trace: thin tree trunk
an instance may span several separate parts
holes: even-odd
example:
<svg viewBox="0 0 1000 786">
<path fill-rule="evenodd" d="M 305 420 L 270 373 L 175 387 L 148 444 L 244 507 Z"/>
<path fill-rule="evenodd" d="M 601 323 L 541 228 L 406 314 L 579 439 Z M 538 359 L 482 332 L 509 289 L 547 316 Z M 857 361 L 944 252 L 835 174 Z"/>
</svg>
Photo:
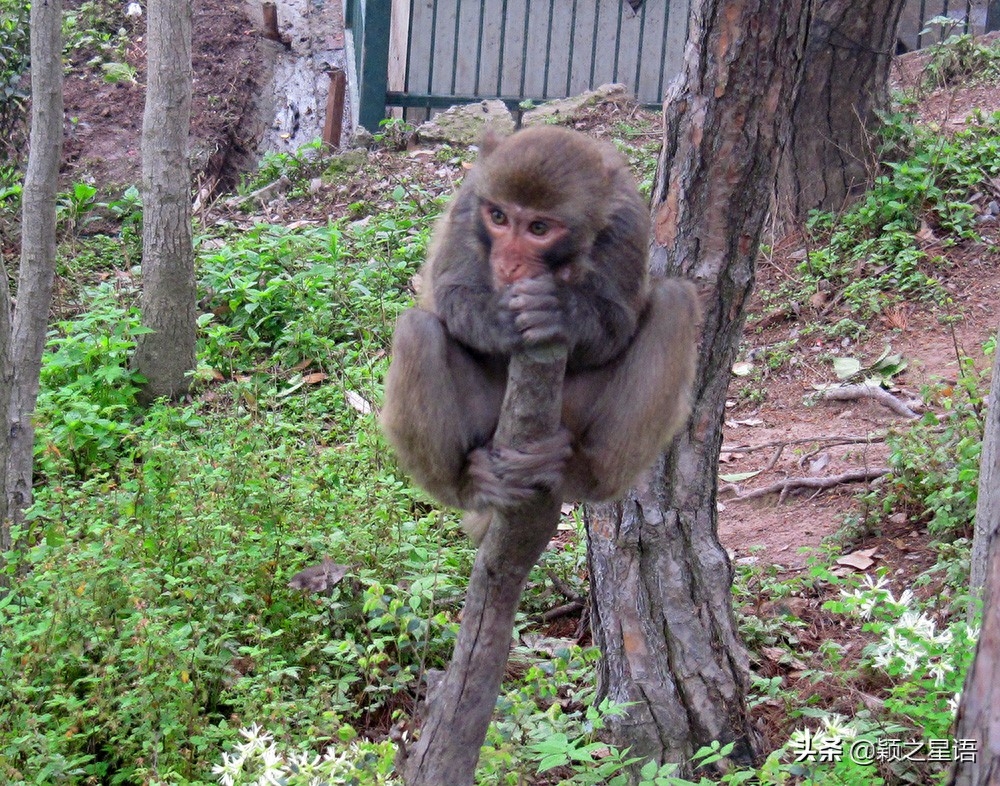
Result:
<svg viewBox="0 0 1000 786">
<path fill-rule="evenodd" d="M 989 567 L 988 557 L 992 542 L 997 539 L 997 534 L 1000 530 L 1000 350 L 994 353 L 991 390 L 988 398 L 978 485 L 978 493 L 971 560 L 971 574 L 970 587 L 974 595 L 978 594 L 984 585 Z"/>
<path fill-rule="evenodd" d="M 11 377 L 7 439 L 6 485 L 7 511 L 3 526 L 2 548 L 11 548 L 10 525 L 20 523 L 32 497 L 34 433 L 32 418 L 38 393 L 41 359 L 46 338 L 56 260 L 56 191 L 62 149 L 63 119 L 61 21 L 61 0 L 39 0 L 31 5 L 31 123 L 28 164 L 22 195 L 22 249 L 11 335 L 10 365 L 4 371 L 2 385 Z"/>
<path fill-rule="evenodd" d="M 803 81 L 794 106 L 791 133 L 779 166 L 776 210 L 780 223 L 787 224 L 806 217 L 810 210 L 838 211 L 869 187 L 875 168 L 875 137 L 879 121 L 878 113 L 889 106 L 888 78 L 895 47 L 900 15 L 906 0 L 816 0 L 808 35 L 805 70 L 809 78 Z"/>
<path fill-rule="evenodd" d="M 972 589 L 974 593 L 982 586 L 984 598 L 981 630 L 975 656 L 967 674 L 956 724 L 955 738 L 959 740 L 976 739 L 976 755 L 971 760 L 959 759 L 953 769 L 949 786 L 1000 786 L 1000 639 L 1000 516 L 1000 351 L 994 357 L 993 373 L 981 459 L 972 564 Z"/>
<path fill-rule="evenodd" d="M 421 735 L 406 764 L 405 777 L 406 786 L 468 786 L 473 783 L 475 769 L 500 688 L 509 651 L 515 615 L 527 576 L 558 527 L 561 499 L 549 493 L 541 493 L 516 510 L 495 511 L 473 567 L 453 658 L 441 683 L 429 691 Z M 566 359 L 565 347 L 546 351 L 515 354 L 510 361 L 507 388 L 494 441 L 499 445 L 518 446 L 554 434 L 560 423 L 561 395 Z"/>
<path fill-rule="evenodd" d="M 717 537 L 717 470 L 725 397 L 752 286 L 760 236 L 774 183 L 777 151 L 786 134 L 800 73 L 811 0 L 706 0 L 693 18 L 684 81 L 675 84 L 667 98 L 664 144 L 653 200 L 655 239 L 652 257 L 653 274 L 680 274 L 698 282 L 705 311 L 692 417 L 649 483 L 624 502 L 588 510 L 594 634 L 604 654 L 598 677 L 602 694 L 618 702 L 631 703 L 625 714 L 609 719 L 615 743 L 631 746 L 631 754 L 664 762 L 686 762 L 697 749 L 716 740 L 735 744 L 733 757 L 743 762 L 755 758 L 756 737 L 746 712 L 748 660 L 738 636 L 731 607 L 731 565 Z"/>
<path fill-rule="evenodd" d="M 11 305 L 7 270 L 0 256 L 0 424 L 6 425 L 11 422 L 10 409 L 14 379 L 14 372 L 11 341 L 12 337 Z M 7 438 L 0 438 L 0 555 L 12 548 L 10 525 L 8 517 L 7 474 L 6 470 L 10 456 L 10 444 Z M 0 587 L 4 586 L 4 578 L 0 575 Z"/>
<path fill-rule="evenodd" d="M 188 157 L 191 97 L 191 0 L 149 0 L 147 11 L 147 88 L 142 137 L 143 203 L 142 323 L 153 331 L 139 337 L 133 365 L 147 380 L 141 395 L 146 403 L 163 396 L 177 398 L 190 388 L 190 372 L 195 368 L 196 302 L 191 219 L 190 167 Z"/>
</svg>

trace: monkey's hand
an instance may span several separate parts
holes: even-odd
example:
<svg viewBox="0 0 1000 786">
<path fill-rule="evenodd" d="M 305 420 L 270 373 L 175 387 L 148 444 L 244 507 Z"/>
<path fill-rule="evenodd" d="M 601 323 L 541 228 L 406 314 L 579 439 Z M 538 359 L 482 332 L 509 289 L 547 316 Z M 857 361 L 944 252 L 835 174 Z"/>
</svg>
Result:
<svg viewBox="0 0 1000 786">
<path fill-rule="evenodd" d="M 510 285 L 501 295 L 501 305 L 513 311 L 515 327 L 519 330 L 524 346 L 532 346 L 564 342 L 568 339 L 563 310 L 557 292 L 558 283 L 550 273 L 535 277 L 519 279 Z"/>
<path fill-rule="evenodd" d="M 567 462 L 572 454 L 571 433 L 562 427 L 555 435 L 532 443 L 520 450 L 512 448 L 488 446 L 469 451 L 467 472 L 471 485 L 468 507 L 477 510 L 488 508 L 507 508 L 524 502 L 539 491 L 554 491 L 561 486 Z"/>
</svg>

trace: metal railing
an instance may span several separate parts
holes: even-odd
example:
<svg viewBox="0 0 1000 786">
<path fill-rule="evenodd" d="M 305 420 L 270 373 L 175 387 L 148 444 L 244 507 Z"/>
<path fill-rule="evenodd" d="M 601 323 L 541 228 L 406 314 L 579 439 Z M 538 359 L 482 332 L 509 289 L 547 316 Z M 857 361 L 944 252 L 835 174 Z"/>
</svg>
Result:
<svg viewBox="0 0 1000 786">
<path fill-rule="evenodd" d="M 359 122 L 373 131 L 386 115 L 386 108 L 432 110 L 488 99 L 500 99 L 513 109 L 525 101 L 539 102 L 577 94 L 609 82 L 621 82 L 645 105 L 659 105 L 668 80 L 681 71 L 688 30 L 690 0 L 344 0 L 349 46 L 353 47 Z M 899 30 L 900 46 L 910 50 L 940 39 L 937 31 L 926 32 L 926 22 L 939 15 L 955 19 L 960 31 L 979 33 L 1000 27 L 1000 0 L 909 0 L 904 8 Z"/>
</svg>

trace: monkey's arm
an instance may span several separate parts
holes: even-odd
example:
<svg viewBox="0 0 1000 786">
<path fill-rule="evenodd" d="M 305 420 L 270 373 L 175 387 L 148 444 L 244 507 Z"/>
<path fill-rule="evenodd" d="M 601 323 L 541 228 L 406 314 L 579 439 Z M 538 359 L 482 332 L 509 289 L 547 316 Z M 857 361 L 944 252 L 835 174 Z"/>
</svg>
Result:
<svg viewBox="0 0 1000 786">
<path fill-rule="evenodd" d="M 642 298 L 636 296 L 627 300 L 625 293 L 615 291 L 605 282 L 594 286 L 562 288 L 559 292 L 564 321 L 568 329 L 569 363 L 572 368 L 586 368 L 600 366 L 619 356 L 626 350 L 636 331 Z"/>
<path fill-rule="evenodd" d="M 617 186 L 618 197 L 608 223 L 597 236 L 582 267 L 586 274 L 577 282 L 559 290 L 565 321 L 569 329 L 570 352 L 569 363 L 574 369 L 600 366 L 620 356 L 628 347 L 636 332 L 640 316 L 646 308 L 649 299 L 648 256 L 649 220 L 645 205 L 630 185 L 631 181 L 622 174 L 626 181 Z"/>
<path fill-rule="evenodd" d="M 434 286 L 435 308 L 451 336 L 469 348 L 488 355 L 508 356 L 521 344 L 521 336 L 514 322 L 514 314 L 501 303 L 501 294 L 495 291 L 489 282 L 478 282 L 452 274 L 448 271 L 440 275 Z"/>
</svg>

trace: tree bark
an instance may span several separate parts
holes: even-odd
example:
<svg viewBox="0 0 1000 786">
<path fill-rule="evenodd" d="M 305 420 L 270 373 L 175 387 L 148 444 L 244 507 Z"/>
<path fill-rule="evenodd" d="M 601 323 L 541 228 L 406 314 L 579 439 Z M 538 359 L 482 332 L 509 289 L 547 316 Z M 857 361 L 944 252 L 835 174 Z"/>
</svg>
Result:
<svg viewBox="0 0 1000 786">
<path fill-rule="evenodd" d="M 681 274 L 699 283 L 704 315 L 693 416 L 647 484 L 621 503 L 587 510 L 595 639 L 604 653 L 599 674 L 600 692 L 617 702 L 631 703 L 625 714 L 608 720 L 616 743 L 631 746 L 632 755 L 684 764 L 698 748 L 715 740 L 735 743 L 733 757 L 743 762 L 755 758 L 756 739 L 745 704 L 749 663 L 735 627 L 730 594 L 732 575 L 729 560 L 717 537 L 716 489 L 725 397 L 752 286 L 760 236 L 774 182 L 777 150 L 785 137 L 802 66 L 810 0 L 706 0 L 693 17 L 684 80 L 673 85 L 665 103 L 666 129 L 654 196 L 653 273 Z"/>
<path fill-rule="evenodd" d="M 63 120 L 61 18 L 61 0 L 39 0 L 31 5 L 30 26 L 32 108 L 28 163 L 22 194 L 22 244 L 16 303 L 11 327 L 10 352 L 4 356 L 5 366 L 0 384 L 9 388 L 9 400 L 5 432 L 6 513 L 0 534 L 0 551 L 12 548 L 10 526 L 19 524 L 32 498 L 34 431 L 32 419 L 39 388 L 41 360 L 46 338 L 56 260 L 56 190 L 62 148 Z"/>
<path fill-rule="evenodd" d="M 405 770 L 406 786 L 467 786 L 473 783 L 475 769 L 500 688 L 509 651 L 516 609 L 528 574 L 555 533 L 561 508 L 559 495 L 544 492 L 517 509 L 495 511 L 473 567 L 453 658 L 440 684 L 428 691 L 426 713 L 419 739 L 408 758 Z M 515 447 L 556 433 L 561 419 L 561 395 L 567 351 L 562 347 L 533 354 L 521 353 L 511 359 L 506 393 L 494 442 Z"/>
<path fill-rule="evenodd" d="M 984 586 L 989 568 L 989 554 L 992 544 L 1000 530 L 1000 349 L 994 353 L 991 389 L 987 403 L 986 418 L 980 464 L 977 504 L 972 548 L 970 589 L 977 595 Z"/>
<path fill-rule="evenodd" d="M 995 355 L 981 460 L 972 563 L 972 589 L 974 593 L 982 586 L 984 596 L 981 632 L 974 659 L 967 674 L 956 724 L 955 739 L 960 740 L 976 739 L 976 754 L 973 760 L 958 759 L 952 771 L 950 786 L 1000 786 L 1000 639 L 1000 503 L 1000 350 Z"/>
<path fill-rule="evenodd" d="M 10 407 L 14 377 L 11 339 L 12 335 L 11 305 L 7 270 L 0 256 L 0 423 L 5 425 L 11 422 L 11 412 Z M 12 548 L 7 492 L 7 468 L 10 456 L 9 428 L 0 440 L 0 555 Z M 0 587 L 5 586 L 4 573 L 0 578 Z"/>
<path fill-rule="evenodd" d="M 776 212 L 780 223 L 787 224 L 806 217 L 810 210 L 838 211 L 869 187 L 876 166 L 874 139 L 879 121 L 878 113 L 889 106 L 888 77 L 895 50 L 898 23 L 905 0 L 816 0 L 805 54 L 805 72 L 809 78 L 803 81 L 794 105 L 791 133 L 781 157 L 776 194 Z"/>
<path fill-rule="evenodd" d="M 176 399 L 190 388 L 189 374 L 195 368 L 196 292 L 192 238 L 190 171 L 188 156 L 191 97 L 191 0 L 149 0 L 147 11 L 147 87 L 142 138 L 143 200 L 142 323 L 153 331 L 139 337 L 133 364 L 146 379 L 140 398 L 147 403 L 164 396 Z"/>
</svg>

